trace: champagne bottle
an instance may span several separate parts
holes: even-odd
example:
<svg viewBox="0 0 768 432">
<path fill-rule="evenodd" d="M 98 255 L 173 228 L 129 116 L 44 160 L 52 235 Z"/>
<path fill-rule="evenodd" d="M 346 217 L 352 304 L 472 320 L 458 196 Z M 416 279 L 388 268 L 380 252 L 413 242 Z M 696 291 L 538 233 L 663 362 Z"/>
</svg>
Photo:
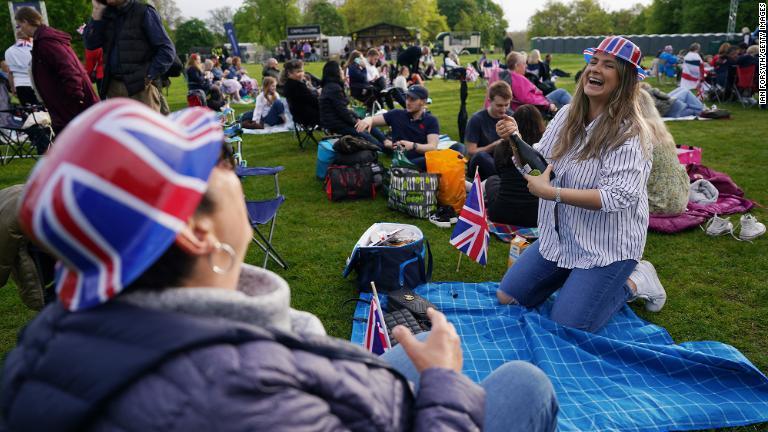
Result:
<svg viewBox="0 0 768 432">
<path fill-rule="evenodd" d="M 517 134 L 513 134 L 508 138 L 510 142 L 517 165 L 523 174 L 534 175 L 541 175 L 546 169 L 548 165 L 547 161 L 540 153 L 527 143 Z M 555 178 L 554 171 L 550 175 L 550 180 Z"/>
</svg>

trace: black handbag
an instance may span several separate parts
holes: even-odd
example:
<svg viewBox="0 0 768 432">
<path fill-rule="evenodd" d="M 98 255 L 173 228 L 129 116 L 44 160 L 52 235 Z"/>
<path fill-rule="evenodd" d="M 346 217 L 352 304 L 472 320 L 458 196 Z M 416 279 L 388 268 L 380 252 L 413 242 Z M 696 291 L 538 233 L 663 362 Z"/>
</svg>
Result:
<svg viewBox="0 0 768 432">
<path fill-rule="evenodd" d="M 387 307 L 389 311 L 393 311 L 406 310 L 411 313 L 418 323 L 425 330 L 431 329 L 431 322 L 427 314 L 428 307 L 438 310 L 436 306 L 429 301 L 407 288 L 394 291 L 387 293 L 388 299 Z"/>
</svg>

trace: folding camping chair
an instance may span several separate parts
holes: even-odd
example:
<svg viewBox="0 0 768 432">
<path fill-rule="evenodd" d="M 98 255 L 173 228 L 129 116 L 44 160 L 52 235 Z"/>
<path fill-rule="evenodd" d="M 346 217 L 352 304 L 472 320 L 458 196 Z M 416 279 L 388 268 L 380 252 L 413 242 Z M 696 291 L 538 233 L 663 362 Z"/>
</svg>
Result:
<svg viewBox="0 0 768 432">
<path fill-rule="evenodd" d="M 737 66 L 736 71 L 736 78 L 734 81 L 734 86 L 733 91 L 737 96 L 738 100 L 745 109 L 747 106 L 756 105 L 755 101 L 751 97 L 756 88 L 754 78 L 756 69 L 756 65 L 751 65 L 745 67 Z M 745 93 L 749 95 L 745 97 Z"/>
<path fill-rule="evenodd" d="M 254 231 L 253 241 L 265 254 L 263 263 L 263 267 L 266 268 L 270 258 L 284 269 L 288 269 L 288 265 L 275 249 L 272 243 L 273 236 L 276 224 L 277 215 L 279 208 L 285 200 L 285 196 L 280 193 L 278 178 L 278 173 L 284 170 L 284 166 L 268 167 L 244 167 L 238 166 L 235 173 L 244 181 L 249 178 L 256 177 L 273 176 L 274 180 L 274 197 L 266 200 L 251 200 L 246 197 L 245 203 L 250 223 Z M 263 234 L 259 227 L 269 224 L 268 236 Z"/>
<path fill-rule="evenodd" d="M 318 141 L 314 134 L 319 128 L 319 118 L 312 119 L 298 118 L 297 113 L 302 112 L 294 109 L 296 103 L 301 103 L 298 101 L 293 101 L 290 99 L 285 99 L 288 105 L 288 109 L 293 117 L 294 123 L 294 131 L 301 151 L 305 149 L 305 143 L 313 142 L 318 146 Z"/>
<path fill-rule="evenodd" d="M 35 159 L 46 151 L 53 138 L 53 132 L 50 127 L 50 118 L 41 105 L 26 105 L 24 106 L 15 106 L 10 109 L 0 110 L 0 165 L 6 165 L 16 158 L 31 158 Z"/>
</svg>

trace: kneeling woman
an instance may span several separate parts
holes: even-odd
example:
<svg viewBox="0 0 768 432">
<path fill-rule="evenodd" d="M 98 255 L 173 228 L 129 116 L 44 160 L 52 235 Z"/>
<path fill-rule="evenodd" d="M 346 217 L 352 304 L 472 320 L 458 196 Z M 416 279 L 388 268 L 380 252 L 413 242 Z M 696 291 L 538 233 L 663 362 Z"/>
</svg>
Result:
<svg viewBox="0 0 768 432">
<path fill-rule="evenodd" d="M 648 129 L 641 116 L 638 99 L 638 81 L 645 76 L 639 65 L 640 49 L 630 41 L 620 37 L 607 37 L 597 48 L 585 51 L 588 64 L 577 85 L 572 103 L 559 111 L 544 133 L 537 150 L 553 162 L 541 176 L 526 176 L 530 192 L 540 198 L 538 220 L 541 236 L 506 273 L 497 292 L 498 300 L 504 304 L 517 302 L 526 307 L 538 306 L 557 290 L 560 290 L 549 317 L 558 323 L 588 331 L 600 330 L 624 303 L 638 297 L 646 298 L 646 308 L 659 311 L 667 297 L 651 264 L 646 261 L 638 262 L 643 255 L 649 218 L 646 185 L 651 167 L 650 139 Z M 507 137 L 518 129 L 514 120 L 508 117 L 497 124 L 498 136 Z M 551 182 L 549 177 L 553 169 L 557 177 Z"/>
</svg>

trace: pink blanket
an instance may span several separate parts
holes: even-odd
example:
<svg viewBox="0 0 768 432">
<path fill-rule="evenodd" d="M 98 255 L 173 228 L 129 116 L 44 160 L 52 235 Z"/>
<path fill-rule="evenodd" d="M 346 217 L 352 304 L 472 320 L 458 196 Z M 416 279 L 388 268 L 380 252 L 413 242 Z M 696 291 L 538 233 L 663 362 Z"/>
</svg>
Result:
<svg viewBox="0 0 768 432">
<path fill-rule="evenodd" d="M 754 206 L 754 202 L 743 197 L 744 193 L 732 180 L 729 176 L 701 165 L 687 164 L 686 168 L 691 182 L 700 179 L 707 179 L 719 190 L 719 197 L 716 203 L 704 205 L 689 202 L 687 209 L 684 213 L 677 215 L 650 215 L 649 230 L 664 233 L 674 233 L 695 227 L 702 224 L 716 214 L 720 215 L 746 212 Z"/>
</svg>

